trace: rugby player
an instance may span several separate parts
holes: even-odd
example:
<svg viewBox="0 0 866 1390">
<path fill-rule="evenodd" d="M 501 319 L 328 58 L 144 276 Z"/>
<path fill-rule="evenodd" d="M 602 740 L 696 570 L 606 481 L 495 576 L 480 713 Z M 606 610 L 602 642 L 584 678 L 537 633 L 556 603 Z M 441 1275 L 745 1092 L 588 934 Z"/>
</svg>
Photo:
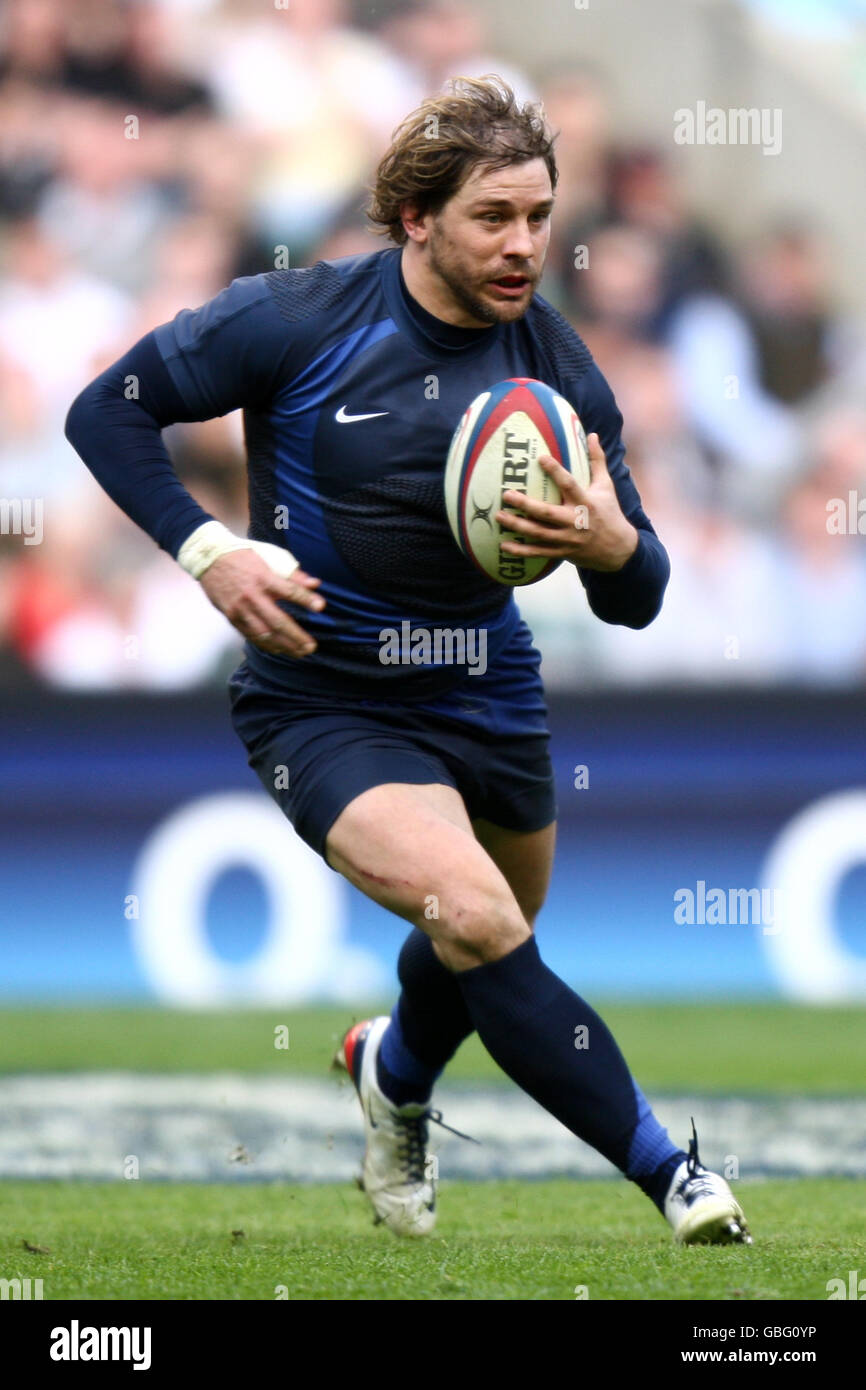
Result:
<svg viewBox="0 0 866 1390">
<path fill-rule="evenodd" d="M 433 1084 L 464 1039 L 474 1030 L 507 1076 L 644 1190 L 683 1242 L 749 1242 L 744 1214 L 726 1182 L 700 1165 L 694 1133 L 686 1153 L 658 1123 L 601 1016 L 543 963 L 532 929 L 552 873 L 556 809 L 539 657 L 509 589 L 485 577 L 455 547 L 446 519 L 441 479 L 450 438 L 469 401 L 510 376 L 542 379 L 571 402 L 588 433 L 593 477 L 585 488 L 551 458 L 545 464 L 561 490 L 561 505 L 544 505 L 506 491 L 516 551 L 570 561 L 599 620 L 641 629 L 659 612 L 670 566 L 624 461 L 621 414 L 585 343 L 537 292 L 547 251 L 557 176 L 553 138 L 537 105 L 520 105 L 501 79 L 456 79 L 405 119 L 378 167 L 368 215 L 393 243 L 380 251 L 237 279 L 211 301 L 151 331 L 80 394 L 68 413 L 67 436 L 113 500 L 192 575 L 246 641 L 245 658 L 229 682 L 233 722 L 256 772 L 302 838 L 338 873 L 412 927 L 397 960 L 401 994 L 391 1014 L 351 1027 L 337 1053 L 359 1092 L 366 1133 L 363 1182 L 377 1219 L 401 1236 L 430 1232 L 437 1212 L 426 1156 Z M 160 433 L 169 423 L 206 419 L 244 410 L 250 517 L 248 538 L 237 537 L 201 508 L 177 478 Z M 484 633 L 486 670 L 451 661 L 383 660 L 383 636 L 409 627 Z"/>
</svg>

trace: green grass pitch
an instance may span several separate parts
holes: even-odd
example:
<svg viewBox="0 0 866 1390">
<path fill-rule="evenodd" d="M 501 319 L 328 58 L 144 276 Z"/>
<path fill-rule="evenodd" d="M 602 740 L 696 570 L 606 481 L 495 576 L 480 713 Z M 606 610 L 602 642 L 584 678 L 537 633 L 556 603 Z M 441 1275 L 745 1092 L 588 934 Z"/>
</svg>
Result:
<svg viewBox="0 0 866 1390">
<path fill-rule="evenodd" d="M 401 1242 L 373 1224 L 365 1199 L 352 1185 L 77 1183 L 6 1180 L 0 1184 L 0 1275 L 43 1280 L 44 1299 L 231 1299 L 573 1300 L 584 1287 L 590 1300 L 827 1300 L 827 1281 L 863 1268 L 866 1220 L 862 1181 L 807 1179 L 742 1183 L 739 1193 L 756 1239 L 753 1248 L 676 1248 L 660 1216 L 630 1183 L 559 1180 L 531 1182 L 441 1183 L 438 1232 L 426 1241 Z M 638 1005 L 600 1005 L 643 1086 L 671 1091 L 862 1095 L 866 1010 L 813 1010 L 773 1004 Z M 195 1072 L 227 1070 L 321 1076 L 353 1011 L 333 1008 L 193 1013 L 131 1008 L 82 1010 L 20 1009 L 0 1011 L 0 1070 L 10 1073 L 112 1069 Z M 478 1043 L 471 1039 L 448 1072 L 452 1078 L 490 1082 L 499 1074 Z M 274 1048 L 274 1028 L 289 1027 L 289 1050 Z"/>
<path fill-rule="evenodd" d="M 390 1010 L 390 1005 L 362 1008 L 327 1007 L 254 1011 L 195 1010 L 124 1007 L 81 1009 L 19 1008 L 0 1010 L 0 1072 L 123 1069 L 172 1072 L 238 1071 L 323 1076 L 338 1039 L 352 1021 Z M 592 1001 L 612 1029 L 639 1083 L 648 1089 L 735 1093 L 769 1091 L 791 1094 L 862 1093 L 866 1090 L 863 1061 L 866 1050 L 866 1008 L 846 1007 L 819 1009 L 776 1003 L 639 1004 Z M 475 1036 L 465 1043 L 447 1070 L 448 1079 L 491 1082 L 506 1081 Z M 289 1050 L 274 1048 L 275 1029 L 281 1025 L 289 1029 Z"/>
<path fill-rule="evenodd" d="M 825 1300 L 827 1280 L 863 1266 L 866 1218 L 859 1182 L 840 1180 L 797 1180 L 746 1185 L 741 1194 L 757 1239 L 753 1247 L 675 1248 L 665 1223 L 637 1190 L 622 1182 L 542 1182 L 442 1183 L 436 1234 L 418 1242 L 401 1241 L 373 1225 L 363 1196 L 348 1184 L 316 1187 L 29 1183 L 0 1183 L 0 1261 L 6 1277 L 43 1278 L 44 1299 L 415 1300 L 574 1300 L 581 1285 L 590 1300 Z M 21 1246 L 24 1240 L 50 1253 L 30 1253 Z"/>
</svg>

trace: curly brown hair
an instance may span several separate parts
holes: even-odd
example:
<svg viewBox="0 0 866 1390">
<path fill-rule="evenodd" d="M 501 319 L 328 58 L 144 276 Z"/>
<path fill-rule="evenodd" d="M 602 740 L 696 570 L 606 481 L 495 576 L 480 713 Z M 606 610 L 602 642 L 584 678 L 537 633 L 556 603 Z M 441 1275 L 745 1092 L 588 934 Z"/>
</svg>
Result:
<svg viewBox="0 0 866 1390">
<path fill-rule="evenodd" d="M 397 245 L 404 245 L 408 238 L 402 224 L 401 205 L 408 202 L 416 206 L 420 215 L 438 211 L 455 195 L 473 168 L 481 164 L 492 170 L 540 158 L 547 164 L 552 188 L 556 187 L 558 173 L 553 146 L 555 138 L 547 128 L 540 104 L 528 102 L 521 107 L 512 89 L 494 73 L 480 78 L 454 77 L 443 92 L 424 100 L 395 130 L 391 145 L 378 166 L 366 215 L 380 233 L 389 235 Z"/>
</svg>

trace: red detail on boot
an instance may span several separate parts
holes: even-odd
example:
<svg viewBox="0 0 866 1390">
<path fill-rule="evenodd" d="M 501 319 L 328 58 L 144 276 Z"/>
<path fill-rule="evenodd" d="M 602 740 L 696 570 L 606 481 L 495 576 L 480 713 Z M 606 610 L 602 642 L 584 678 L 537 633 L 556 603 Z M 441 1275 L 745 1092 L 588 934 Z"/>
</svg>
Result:
<svg viewBox="0 0 866 1390">
<path fill-rule="evenodd" d="M 358 1043 L 363 1041 L 370 1029 L 370 1021 L 366 1020 L 354 1025 L 347 1034 L 344 1040 L 343 1049 L 347 1070 L 357 1084 L 358 1079 L 355 1070 L 355 1054 Z"/>
</svg>

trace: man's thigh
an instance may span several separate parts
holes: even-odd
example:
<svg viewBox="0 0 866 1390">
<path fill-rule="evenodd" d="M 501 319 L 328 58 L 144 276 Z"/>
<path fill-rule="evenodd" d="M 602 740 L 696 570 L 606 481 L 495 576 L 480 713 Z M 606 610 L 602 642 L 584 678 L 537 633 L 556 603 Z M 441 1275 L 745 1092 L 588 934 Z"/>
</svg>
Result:
<svg viewBox="0 0 866 1390">
<path fill-rule="evenodd" d="M 326 861 L 370 898 L 429 933 L 443 962 L 456 971 L 501 957 L 529 937 L 529 929 L 505 875 L 476 837 L 460 793 L 445 784 L 385 784 L 372 787 L 350 802 L 332 824 L 326 839 Z"/>
</svg>

